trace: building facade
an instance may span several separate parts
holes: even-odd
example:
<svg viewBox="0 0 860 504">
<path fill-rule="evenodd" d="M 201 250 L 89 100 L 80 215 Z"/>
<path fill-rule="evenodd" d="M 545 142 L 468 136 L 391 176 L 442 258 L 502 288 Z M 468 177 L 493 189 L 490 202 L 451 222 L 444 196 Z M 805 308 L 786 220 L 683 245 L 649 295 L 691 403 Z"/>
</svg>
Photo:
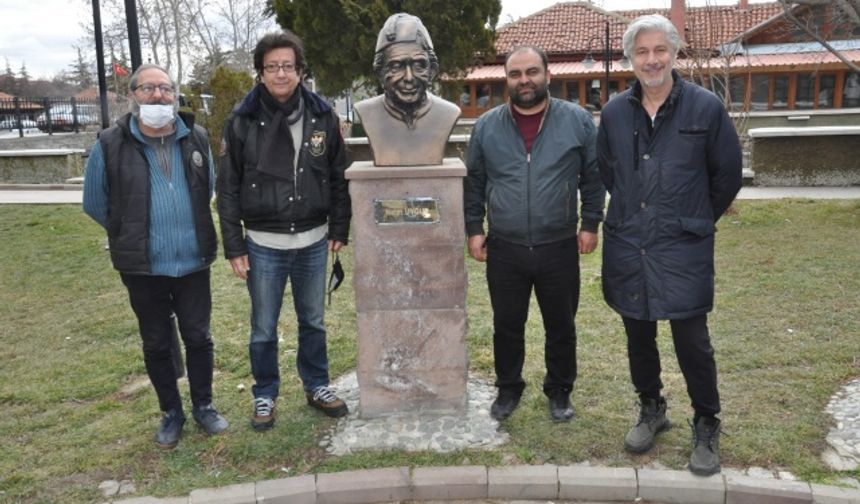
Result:
<svg viewBox="0 0 860 504">
<path fill-rule="evenodd" d="M 607 100 L 633 84 L 635 78 L 628 60 L 623 55 L 621 37 L 630 22 L 642 14 L 661 14 L 670 19 L 684 36 L 686 45 L 677 62 L 677 69 L 684 77 L 697 82 L 718 94 L 732 111 L 746 112 L 860 109 L 860 75 L 787 18 L 780 2 L 750 4 L 743 0 L 738 5 L 685 7 L 682 0 L 673 0 L 671 9 L 606 11 L 586 2 L 562 2 L 498 29 L 495 59 L 480 64 L 459 81 L 447 80 L 446 97 L 460 105 L 464 117 L 474 117 L 507 100 L 503 60 L 511 50 L 520 45 L 535 45 L 547 51 L 551 76 L 550 92 L 552 96 L 576 102 L 594 112 L 599 111 Z M 811 30 L 822 35 L 843 57 L 855 64 L 860 64 L 860 23 L 835 5 L 796 6 L 789 12 Z"/>
</svg>

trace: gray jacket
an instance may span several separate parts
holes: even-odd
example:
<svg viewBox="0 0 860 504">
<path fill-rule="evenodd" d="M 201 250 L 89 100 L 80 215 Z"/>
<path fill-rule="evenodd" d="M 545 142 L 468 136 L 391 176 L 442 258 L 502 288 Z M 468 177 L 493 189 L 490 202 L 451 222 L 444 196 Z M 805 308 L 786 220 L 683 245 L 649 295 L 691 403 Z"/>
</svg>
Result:
<svg viewBox="0 0 860 504">
<path fill-rule="evenodd" d="M 582 198 L 582 229 L 595 232 L 603 216 L 605 192 L 598 169 L 595 143 L 596 131 L 591 115 L 575 104 L 551 98 L 530 154 L 526 153 L 525 144 L 508 105 L 500 105 L 482 115 L 475 125 L 470 141 L 466 161 L 468 173 L 464 181 L 464 195 L 466 230 L 469 236 L 483 234 L 483 219 L 487 216 L 490 234 L 506 241 L 528 246 L 550 243 L 577 235 L 577 188 Z"/>
</svg>

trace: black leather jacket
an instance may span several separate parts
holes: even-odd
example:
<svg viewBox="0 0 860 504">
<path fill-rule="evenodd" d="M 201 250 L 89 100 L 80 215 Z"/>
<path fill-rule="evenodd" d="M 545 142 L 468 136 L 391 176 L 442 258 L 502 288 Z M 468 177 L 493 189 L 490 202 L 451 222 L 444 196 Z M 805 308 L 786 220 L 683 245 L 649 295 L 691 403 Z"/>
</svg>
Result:
<svg viewBox="0 0 860 504">
<path fill-rule="evenodd" d="M 294 179 L 275 178 L 257 170 L 258 160 L 266 129 L 272 127 L 268 111 L 261 104 L 259 83 L 233 111 L 225 123 L 222 142 L 217 194 L 217 204 L 226 258 L 230 259 L 248 254 L 243 228 L 278 233 L 300 233 L 329 222 L 329 239 L 347 243 L 352 205 L 344 172 L 349 166 L 336 112 L 317 95 L 299 86 L 295 92 L 301 92 L 304 105 L 303 132 Z"/>
</svg>

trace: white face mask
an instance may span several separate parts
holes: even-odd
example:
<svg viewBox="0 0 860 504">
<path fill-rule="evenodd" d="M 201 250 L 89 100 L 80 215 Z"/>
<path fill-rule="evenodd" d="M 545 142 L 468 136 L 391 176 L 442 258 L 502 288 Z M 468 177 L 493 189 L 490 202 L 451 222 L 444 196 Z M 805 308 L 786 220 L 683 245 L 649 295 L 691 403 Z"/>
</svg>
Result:
<svg viewBox="0 0 860 504">
<path fill-rule="evenodd" d="M 147 126 L 154 129 L 160 129 L 171 123 L 174 119 L 174 106 L 170 104 L 141 104 L 140 109 L 139 118 L 142 123 Z"/>
</svg>

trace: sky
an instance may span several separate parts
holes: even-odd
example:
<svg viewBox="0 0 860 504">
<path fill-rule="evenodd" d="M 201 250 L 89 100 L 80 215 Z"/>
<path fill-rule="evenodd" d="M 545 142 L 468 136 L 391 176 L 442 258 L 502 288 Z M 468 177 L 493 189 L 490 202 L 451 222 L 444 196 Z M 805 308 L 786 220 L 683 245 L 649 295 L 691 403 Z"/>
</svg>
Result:
<svg viewBox="0 0 860 504">
<path fill-rule="evenodd" d="M 78 55 L 72 45 L 88 46 L 82 43 L 85 32 L 81 25 L 92 19 L 92 2 L 88 0 L 0 0 L 0 72 L 6 69 L 6 60 L 16 74 L 24 63 L 31 78 L 50 78 L 62 70 L 68 70 Z M 528 15 L 553 5 L 560 0 L 502 0 L 503 9 L 500 18 L 500 25 Z M 596 5 L 606 9 L 667 8 L 671 0 L 593 0 Z M 737 0 L 711 0 L 710 3 L 735 4 Z M 693 0 L 692 4 L 703 4 L 706 0 Z M 85 54 L 85 58 L 92 60 L 95 56 Z M 102 12 L 103 18 L 108 14 Z"/>
</svg>

